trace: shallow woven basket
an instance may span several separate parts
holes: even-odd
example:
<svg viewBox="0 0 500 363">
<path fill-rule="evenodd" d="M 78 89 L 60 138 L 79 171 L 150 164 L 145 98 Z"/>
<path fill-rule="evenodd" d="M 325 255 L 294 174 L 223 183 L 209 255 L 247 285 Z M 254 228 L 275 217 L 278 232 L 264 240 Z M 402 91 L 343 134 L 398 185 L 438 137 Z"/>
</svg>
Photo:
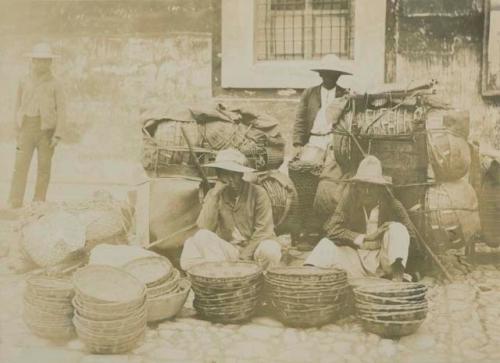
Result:
<svg viewBox="0 0 500 363">
<path fill-rule="evenodd" d="M 145 310 L 139 315 L 134 315 L 121 319 L 105 321 L 98 321 L 85 318 L 80 315 L 76 311 L 73 321 L 81 329 L 85 329 L 88 331 L 98 335 L 110 335 L 112 336 L 122 334 L 140 329 L 144 326 L 146 319 L 146 312 Z"/>
<path fill-rule="evenodd" d="M 148 299 L 147 304 L 147 318 L 148 322 L 163 320 L 172 318 L 180 312 L 186 301 L 191 287 L 189 280 L 185 279 L 179 280 L 179 288 L 177 292 L 151 299 Z"/>
<path fill-rule="evenodd" d="M 172 271 L 173 267 L 169 260 L 164 257 L 156 256 L 150 256 L 146 257 L 135 259 L 124 265 L 123 268 L 125 270 L 142 282 L 148 287 L 160 284 L 168 279 Z"/>
<path fill-rule="evenodd" d="M 222 300 L 229 298 L 248 297 L 253 296 L 259 292 L 262 286 L 261 282 L 254 282 L 241 287 L 221 290 L 219 289 L 215 289 L 207 288 L 203 286 L 192 284 L 193 290 L 197 296 L 204 298 L 210 298 Z"/>
<path fill-rule="evenodd" d="M 124 306 L 117 304 L 94 304 L 86 302 L 80 302 L 78 294 L 73 300 L 73 305 L 78 313 L 82 316 L 88 319 L 103 321 L 109 320 L 122 319 L 134 315 L 139 315 L 144 312 L 146 304 L 146 300 L 145 296 L 140 302 L 140 304 Z"/>
<path fill-rule="evenodd" d="M 324 307 L 319 309 L 308 311 L 303 310 L 301 311 L 285 311 L 279 306 L 274 306 L 274 311 L 279 320 L 288 326 L 305 328 L 310 327 L 318 327 L 330 323 L 339 317 L 340 307 Z"/>
<path fill-rule="evenodd" d="M 421 325 L 425 319 L 405 321 L 378 321 L 378 320 L 361 317 L 361 321 L 365 330 L 383 337 L 390 338 L 394 338 L 409 335 L 415 333 Z"/>
<path fill-rule="evenodd" d="M 166 294 L 169 294 L 177 290 L 180 278 L 180 273 L 177 269 L 173 268 L 173 272 L 169 279 L 163 282 L 162 284 L 147 288 L 147 295 L 148 299 L 153 298 L 159 297 Z"/>
<path fill-rule="evenodd" d="M 27 279 L 26 283 L 26 287 L 30 292 L 33 295 L 39 296 L 45 298 L 59 298 L 63 299 L 66 298 L 70 299 L 74 295 L 74 291 L 73 286 L 70 279 L 66 279 L 47 276 L 34 276 Z"/>
<path fill-rule="evenodd" d="M 123 270 L 109 266 L 99 265 L 89 265 L 75 272 L 73 278 L 73 282 L 80 301 L 83 303 L 87 302 L 92 303 L 115 303 L 120 304 L 119 307 L 125 309 L 128 305 L 135 306 L 138 302 L 143 301 L 146 293 L 146 287 L 143 283 L 130 274 Z"/>
<path fill-rule="evenodd" d="M 405 304 L 420 303 L 426 301 L 426 294 L 425 292 L 415 295 L 404 297 L 392 298 L 394 297 L 381 297 L 373 295 L 361 293 L 355 291 L 354 296 L 356 302 L 365 303 L 370 303 L 392 305 L 398 305 Z"/>
<path fill-rule="evenodd" d="M 358 317 L 376 320 L 381 321 L 408 321 L 425 319 L 427 315 L 428 309 L 424 308 L 407 311 L 401 312 L 369 312 L 356 308 Z"/>
<path fill-rule="evenodd" d="M 280 267 L 269 269 L 266 273 L 266 279 L 270 279 L 275 281 L 292 282 L 326 282 L 335 282 L 341 280 L 346 280 L 348 274 L 344 271 L 339 269 L 333 268 L 326 269 L 309 266 L 291 266 L 287 267 Z"/>
<path fill-rule="evenodd" d="M 194 283 L 210 285 L 222 285 L 233 282 L 236 283 L 244 281 L 247 282 L 250 280 L 258 278 L 261 275 L 262 271 L 261 267 L 257 264 L 252 262 L 238 261 L 229 261 L 225 262 L 211 262 L 195 265 L 187 271 L 188 276 Z"/>
<path fill-rule="evenodd" d="M 28 327 L 32 333 L 40 337 L 55 340 L 67 340 L 72 339 L 75 335 L 75 329 L 72 324 L 65 326 L 50 326 L 44 325 L 34 324 L 30 322 L 25 319 L 25 323 Z"/>
</svg>

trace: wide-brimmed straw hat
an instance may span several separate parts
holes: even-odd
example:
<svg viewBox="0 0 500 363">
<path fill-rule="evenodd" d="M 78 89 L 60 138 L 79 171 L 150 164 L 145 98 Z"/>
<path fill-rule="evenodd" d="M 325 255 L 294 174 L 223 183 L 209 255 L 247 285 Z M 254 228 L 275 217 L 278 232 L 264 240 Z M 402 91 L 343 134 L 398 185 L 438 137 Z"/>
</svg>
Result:
<svg viewBox="0 0 500 363">
<path fill-rule="evenodd" d="M 329 54 L 324 56 L 318 63 L 315 67 L 310 70 L 318 72 L 325 71 L 335 72 L 343 74 L 352 75 L 353 73 L 352 67 L 345 61 L 340 59 L 340 58 L 333 54 Z"/>
<path fill-rule="evenodd" d="M 50 45 L 46 43 L 39 43 L 35 45 L 30 53 L 24 54 L 28 57 L 35 59 L 49 59 L 58 58 L 59 56 L 53 53 L 52 49 Z"/>
<path fill-rule="evenodd" d="M 212 163 L 204 165 L 206 167 L 217 168 L 236 172 L 243 173 L 252 172 L 256 170 L 248 167 L 248 161 L 246 157 L 239 151 L 235 149 L 226 149 L 218 152 L 215 161 Z"/>
<path fill-rule="evenodd" d="M 389 177 L 383 175 L 382 171 L 382 167 L 381 163 L 379 159 L 372 155 L 368 155 L 361 161 L 355 176 L 349 179 L 349 181 L 356 182 L 362 182 L 375 184 L 382 185 L 391 185 L 393 180 Z"/>
</svg>

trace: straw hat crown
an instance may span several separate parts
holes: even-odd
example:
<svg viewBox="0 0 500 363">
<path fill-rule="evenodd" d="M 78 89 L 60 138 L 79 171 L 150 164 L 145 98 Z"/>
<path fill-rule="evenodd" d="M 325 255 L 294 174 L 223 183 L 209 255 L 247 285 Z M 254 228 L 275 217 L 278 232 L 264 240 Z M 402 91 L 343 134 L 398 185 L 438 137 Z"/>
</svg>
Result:
<svg viewBox="0 0 500 363">
<path fill-rule="evenodd" d="M 31 53 L 27 54 L 29 57 L 37 59 L 51 59 L 59 57 L 57 55 L 53 53 L 51 46 L 47 43 L 37 43 L 33 48 Z"/>
<path fill-rule="evenodd" d="M 209 167 L 223 169 L 231 171 L 243 173 L 256 171 L 248 166 L 248 162 L 247 158 L 241 152 L 236 149 L 229 148 L 218 152 L 216 157 L 215 162 L 205 165 L 205 167 Z"/>
<path fill-rule="evenodd" d="M 381 163 L 379 159 L 372 155 L 367 155 L 361 162 L 358 168 L 356 175 L 349 180 L 353 181 L 370 183 L 384 185 L 388 185 L 392 184 L 391 178 L 383 175 L 382 171 L 382 167 Z"/>
<path fill-rule="evenodd" d="M 321 71 L 326 71 L 339 72 L 337 73 L 352 75 L 353 73 L 352 67 L 345 61 L 341 59 L 337 56 L 333 54 L 327 54 L 318 62 L 317 66 L 310 70 L 318 72 Z"/>
</svg>

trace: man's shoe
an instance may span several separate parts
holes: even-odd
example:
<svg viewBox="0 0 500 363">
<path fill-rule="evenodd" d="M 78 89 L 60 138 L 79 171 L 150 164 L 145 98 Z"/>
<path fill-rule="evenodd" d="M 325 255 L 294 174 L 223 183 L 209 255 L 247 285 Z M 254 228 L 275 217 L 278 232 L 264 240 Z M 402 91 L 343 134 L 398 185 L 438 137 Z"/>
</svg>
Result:
<svg viewBox="0 0 500 363">
<path fill-rule="evenodd" d="M 404 267 L 402 263 L 402 258 L 397 258 L 393 264 L 391 266 L 392 277 L 392 281 L 398 282 L 402 282 L 404 277 Z"/>
</svg>

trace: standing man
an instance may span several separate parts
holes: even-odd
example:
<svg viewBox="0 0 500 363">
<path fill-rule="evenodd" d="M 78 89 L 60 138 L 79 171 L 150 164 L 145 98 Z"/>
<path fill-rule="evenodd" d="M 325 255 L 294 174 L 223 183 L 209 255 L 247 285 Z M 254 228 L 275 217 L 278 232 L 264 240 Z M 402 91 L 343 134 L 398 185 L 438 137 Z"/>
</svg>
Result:
<svg viewBox="0 0 500 363">
<path fill-rule="evenodd" d="M 317 72 L 322 79 L 322 84 L 306 89 L 303 93 L 301 97 L 296 116 L 293 132 L 293 137 L 294 155 L 298 155 L 302 149 L 303 146 L 310 142 L 314 145 L 325 149 L 331 138 L 331 121 L 327 114 L 327 107 L 335 100 L 341 98 L 347 94 L 346 90 L 336 84 L 341 75 L 352 75 L 349 65 L 334 55 L 330 54 L 325 56 L 313 71 Z"/>
<path fill-rule="evenodd" d="M 317 245 L 306 260 L 305 264 L 324 268 L 337 267 L 345 270 L 351 278 L 371 276 L 389 277 L 397 281 L 402 281 L 409 251 L 410 237 L 414 235 L 410 222 L 402 204 L 389 196 L 385 188 L 391 184 L 390 180 L 382 175 L 382 167 L 380 162 L 375 156 L 369 155 L 360 164 L 356 175 L 350 179 L 351 185 L 345 189 L 334 213 L 324 226 L 328 234 Z"/>
<path fill-rule="evenodd" d="M 180 260 L 181 267 L 185 270 L 197 264 L 210 261 L 254 260 L 265 268 L 279 264 L 281 259 L 281 246 L 275 239 L 271 202 L 265 190 L 261 187 L 243 180 L 244 173 L 255 171 L 247 166 L 247 159 L 242 153 L 235 149 L 226 149 L 218 152 L 215 162 L 205 166 L 215 168 L 217 175 L 217 183 L 206 195 L 197 223 L 199 231 L 185 242 Z"/>
<path fill-rule="evenodd" d="M 65 106 L 63 92 L 59 83 L 53 76 L 51 70 L 52 60 L 56 57 L 47 43 L 40 43 L 35 46 L 29 55 L 32 61 L 30 74 L 20 82 L 17 93 L 16 110 L 16 125 L 17 139 L 16 158 L 9 199 L 10 207 L 17 208 L 22 207 L 26 186 L 28 173 L 33 154 L 36 148 L 38 165 L 34 201 L 45 201 L 50 178 L 52 157 L 56 146 L 61 138 L 61 133 L 65 118 Z"/>
</svg>

